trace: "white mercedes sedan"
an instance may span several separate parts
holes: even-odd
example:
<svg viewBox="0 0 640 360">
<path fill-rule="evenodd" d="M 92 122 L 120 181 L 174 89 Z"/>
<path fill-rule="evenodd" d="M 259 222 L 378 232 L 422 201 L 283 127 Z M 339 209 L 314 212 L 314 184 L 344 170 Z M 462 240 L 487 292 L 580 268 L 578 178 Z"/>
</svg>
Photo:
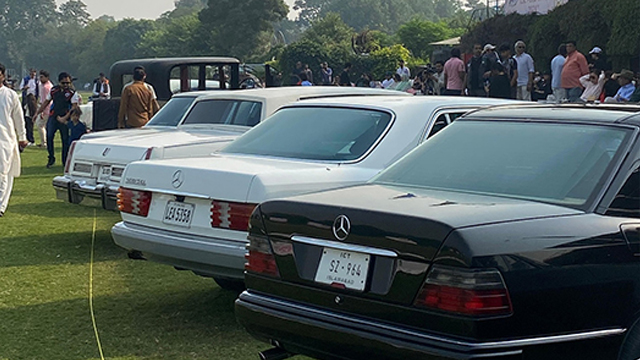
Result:
<svg viewBox="0 0 640 360">
<path fill-rule="evenodd" d="M 180 269 L 187 269 L 201 275 L 213 277 L 222 287 L 233 288 L 242 283 L 248 221 L 256 205 L 268 199 L 342 187 L 365 182 L 466 112 L 486 106 L 511 103 L 507 100 L 466 97 L 417 96 L 413 97 L 392 96 L 388 97 L 348 97 L 305 101 L 285 106 L 264 122 L 246 133 L 211 157 L 135 162 L 127 166 L 118 198 L 118 203 L 123 220 L 111 229 L 116 244 L 130 251 L 130 257 L 166 263 Z M 324 228 L 324 224 L 304 224 Z"/>
<path fill-rule="evenodd" d="M 194 92 L 175 95 L 145 127 L 137 129 L 107 131 L 87 135 L 72 144 L 63 176 L 53 178 L 53 186 L 59 199 L 75 204 L 99 206 L 109 210 L 116 210 L 116 197 L 125 166 L 132 161 L 154 159 L 170 159 L 209 155 L 248 130 L 282 106 L 299 100 L 350 95 L 393 95 L 388 90 L 336 87 L 283 87 L 278 88 L 243 90 Z"/>
</svg>

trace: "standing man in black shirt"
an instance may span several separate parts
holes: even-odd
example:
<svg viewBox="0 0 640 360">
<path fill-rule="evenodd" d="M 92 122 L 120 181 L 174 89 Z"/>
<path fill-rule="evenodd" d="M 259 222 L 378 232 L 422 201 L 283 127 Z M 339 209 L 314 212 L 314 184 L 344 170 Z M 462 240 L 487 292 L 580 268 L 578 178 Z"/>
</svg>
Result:
<svg viewBox="0 0 640 360">
<path fill-rule="evenodd" d="M 344 69 L 340 75 L 340 86 L 352 86 L 352 84 L 349 75 L 349 71 L 351 70 L 352 64 L 350 63 L 346 63 Z"/>
<path fill-rule="evenodd" d="M 62 143 L 61 157 L 63 166 L 65 164 L 69 147 L 69 130 L 66 123 L 58 121 L 58 117 L 64 118 L 68 112 L 78 107 L 80 100 L 79 95 L 71 87 L 71 75 L 65 72 L 61 72 L 58 78 L 59 84 L 53 87 L 49 95 L 42 104 L 36 115 L 36 116 L 48 109 L 50 103 L 53 102 L 53 106 L 49 114 L 47 125 L 47 144 L 48 156 L 47 169 L 55 164 L 54 145 L 54 139 L 56 131 L 60 131 L 60 136 Z"/>
</svg>

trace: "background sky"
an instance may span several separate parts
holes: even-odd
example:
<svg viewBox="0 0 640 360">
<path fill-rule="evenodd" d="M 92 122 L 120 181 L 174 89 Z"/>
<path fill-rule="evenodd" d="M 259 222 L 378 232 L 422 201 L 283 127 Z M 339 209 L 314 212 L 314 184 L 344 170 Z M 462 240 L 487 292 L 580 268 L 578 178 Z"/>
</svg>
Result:
<svg viewBox="0 0 640 360">
<path fill-rule="evenodd" d="M 161 14 L 174 8 L 174 0 L 87 0 L 82 0 L 87 6 L 88 11 L 92 16 L 92 18 L 97 18 L 105 14 L 112 16 L 118 20 L 127 17 L 138 19 L 157 19 Z M 295 0 L 284 0 L 288 5 L 292 6 Z M 65 0 L 55 0 L 58 5 L 65 2 Z"/>
</svg>

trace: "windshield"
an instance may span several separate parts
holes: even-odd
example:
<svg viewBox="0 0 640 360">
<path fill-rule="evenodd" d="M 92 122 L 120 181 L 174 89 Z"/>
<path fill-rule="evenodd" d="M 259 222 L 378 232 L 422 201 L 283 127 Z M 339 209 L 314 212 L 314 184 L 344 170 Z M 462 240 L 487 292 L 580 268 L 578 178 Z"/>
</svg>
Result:
<svg viewBox="0 0 640 360">
<path fill-rule="evenodd" d="M 572 124 L 490 121 L 460 121 L 454 123 L 374 179 L 375 183 L 403 185 L 522 198 L 581 208 L 602 185 L 605 175 L 611 172 L 610 168 L 631 131 L 623 128 Z"/>
<path fill-rule="evenodd" d="M 145 126 L 177 126 L 190 106 L 195 101 L 195 97 L 177 97 L 169 100 L 160 110 Z"/>
<path fill-rule="evenodd" d="M 182 125 L 207 124 L 227 124 L 245 126 L 254 126 L 260 122 L 262 111 L 262 106 L 261 102 L 233 100 L 226 100 L 220 99 L 218 100 L 206 100 L 197 102 L 189 113 Z"/>
<path fill-rule="evenodd" d="M 259 155 L 310 160 L 339 161 L 347 161 L 357 159 L 364 155 L 384 132 L 391 122 L 391 115 L 382 111 L 341 108 L 318 107 L 298 107 L 281 109 L 269 119 L 237 139 L 221 152 L 229 153 Z"/>
</svg>

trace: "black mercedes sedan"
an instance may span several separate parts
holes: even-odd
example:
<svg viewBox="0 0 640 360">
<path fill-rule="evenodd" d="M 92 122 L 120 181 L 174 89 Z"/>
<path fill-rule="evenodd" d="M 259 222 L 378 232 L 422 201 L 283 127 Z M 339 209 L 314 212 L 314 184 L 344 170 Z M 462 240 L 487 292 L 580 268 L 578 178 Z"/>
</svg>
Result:
<svg viewBox="0 0 640 360">
<path fill-rule="evenodd" d="M 283 359 L 300 353 L 319 359 L 582 359 L 640 359 L 640 117 L 639 108 L 615 109 L 600 107 L 535 105 L 531 107 L 508 106 L 476 111 L 458 120 L 387 169 L 368 184 L 262 203 L 251 216 L 246 271 L 246 290 L 236 302 L 236 318 L 253 335 L 274 347 L 260 354 L 263 359 Z"/>
</svg>

